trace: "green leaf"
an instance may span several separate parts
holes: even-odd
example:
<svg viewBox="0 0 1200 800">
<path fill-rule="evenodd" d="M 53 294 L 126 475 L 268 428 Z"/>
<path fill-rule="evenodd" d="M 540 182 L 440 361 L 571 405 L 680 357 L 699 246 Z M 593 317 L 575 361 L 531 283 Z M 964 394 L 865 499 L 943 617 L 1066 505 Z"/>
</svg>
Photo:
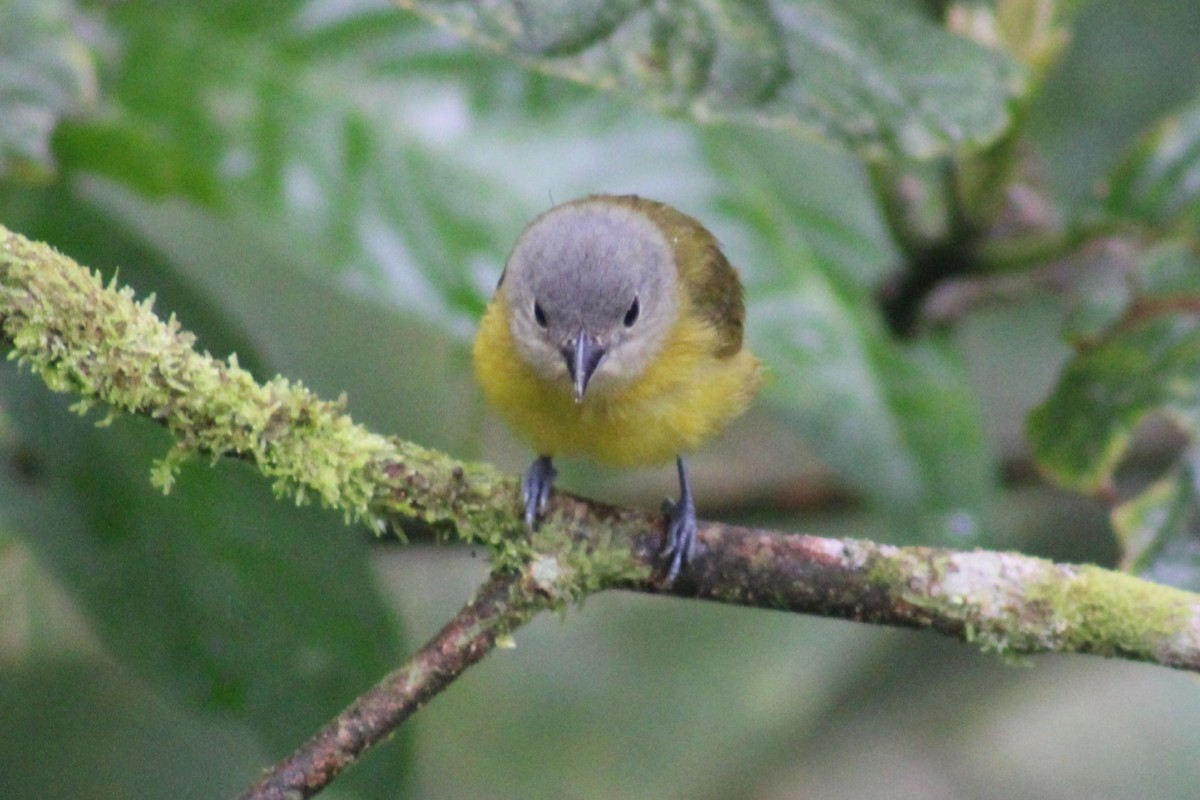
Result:
<svg viewBox="0 0 1200 800">
<path fill-rule="evenodd" d="M 564 6 L 556 0 L 487 3 L 402 0 L 401 5 L 460 35 L 546 73 L 631 97 L 659 111 L 687 114 L 701 122 L 739 121 L 786 129 L 873 157 L 896 156 L 927 158 L 985 145 L 1001 136 L 1011 123 L 1010 107 L 1025 90 L 1025 76 L 1018 64 L 1006 55 L 947 32 L 911 4 L 850 0 L 803 0 L 783 5 L 727 1 L 656 4 L 611 0 Z"/>
<path fill-rule="evenodd" d="M 1178 465 L 1138 494 L 1115 507 L 1112 514 L 1112 521 L 1124 550 L 1123 567 L 1150 579 L 1195 591 L 1200 589 L 1200 497 L 1197 493 L 1197 468 L 1200 464 L 1200 450 L 1193 446 L 1184 453 Z"/>
<path fill-rule="evenodd" d="M 0 24 L 0 177 L 25 174 L 29 176 L 46 175 L 55 168 L 50 146 L 50 138 L 59 122 L 66 116 L 79 113 L 95 101 L 96 81 L 90 55 L 74 30 L 73 23 L 77 12 L 73 3 L 41 0 L 6 0 L 0 13 L 4 20 Z"/>
<path fill-rule="evenodd" d="M 961 362 L 951 350 L 932 342 L 904 347 L 888 340 L 864 299 L 837 297 L 819 273 L 797 262 L 793 281 L 772 291 L 753 291 L 749 334 L 758 354 L 768 362 L 771 374 L 763 395 L 785 417 L 792 420 L 817 455 L 840 473 L 845 480 L 887 512 L 919 523 L 926 539 L 957 542 L 978 535 L 977 520 L 992 489 L 991 466 L 978 409 Z"/>
<path fill-rule="evenodd" d="M 1200 220 L 1200 95 L 1185 106 L 1162 120 L 1141 138 L 1107 180 L 1107 196 L 1103 206 L 1106 213 L 1119 219 L 1131 219 L 1156 227 L 1195 226 Z"/>
<path fill-rule="evenodd" d="M 692 188 L 709 169 L 693 150 L 693 130 L 598 102 L 586 92 L 523 73 L 502 62 L 487 63 L 469 48 L 448 49 L 440 37 L 406 16 L 352 8 L 303 25 L 262 24 L 256 16 L 204 14 L 184 6 L 155 7 L 155 14 L 138 4 L 125 4 L 112 17 L 128 44 L 115 97 L 124 113 L 64 137 L 63 151 L 73 154 L 75 167 L 105 174 L 149 196 L 175 192 L 220 207 L 253 228 L 269 250 L 336 287 L 420 316 L 463 336 L 468 335 L 499 272 L 500 262 L 523 225 L 566 185 L 583 191 L 634 191 L 666 199 L 704 198 L 711 190 Z M 836 189 L 824 199 L 804 181 L 797 164 L 808 164 L 790 137 L 776 136 L 776 158 L 800 179 L 791 194 L 824 216 L 807 230 L 815 246 L 865 285 L 879 274 L 878 241 L 886 239 L 876 218 L 868 242 L 857 236 L 862 207 L 872 202 L 865 192 L 846 202 Z M 589 152 L 619 152 L 621 157 L 588 172 Z M 914 16 L 943 39 L 967 45 Z M 293 6 L 277 6 L 284 18 Z"/>
<path fill-rule="evenodd" d="M 349 536 L 337 514 L 277 502 L 262 481 L 237 465 L 192 464 L 169 497 L 152 488 L 146 475 L 151 461 L 168 447 L 166 433 L 146 420 L 124 418 L 103 429 L 68 412 L 69 397 L 53 396 L 10 363 L 3 373 L 12 421 L 5 442 L 10 468 L 0 473 L 0 492 L 7 523 L 24 537 L 39 559 L 71 594 L 110 654 L 154 686 L 193 710 L 210 712 L 244 724 L 257 733 L 268 752 L 282 756 L 397 663 L 399 654 L 395 622 L 373 588 L 364 538 Z M 394 755 L 358 777 L 393 787 L 405 778 L 404 759 Z"/>
<path fill-rule="evenodd" d="M 899 256 L 886 231 L 872 189 L 859 160 L 820 146 L 803 146 L 784 133 L 743 125 L 701 129 L 697 132 L 711 171 L 725 179 L 714 191 L 721 206 L 732 213 L 739 228 L 749 219 L 755 219 L 760 229 L 769 230 L 781 224 L 794 226 L 805 247 L 811 250 L 829 276 L 839 284 L 869 291 L 887 278 Z M 761 264 L 752 263 L 739 265 L 748 280 L 770 281 L 774 260 Z M 788 222 L 772 221 L 770 214 L 782 214 Z"/>
<path fill-rule="evenodd" d="M 1200 299 L 1200 258 L 1197 251 L 1199 243 L 1193 238 L 1187 238 L 1163 241 L 1141 253 L 1138 260 L 1138 271 L 1136 277 L 1136 289 L 1139 300 L 1144 302 L 1162 304 L 1178 303 L 1182 306 Z"/>
<path fill-rule="evenodd" d="M 1177 239 L 1166 239 L 1148 247 L 1136 256 L 1134 263 L 1123 250 L 1110 257 L 1101 250 L 1071 285 L 1072 306 L 1064 326 L 1064 337 L 1081 347 L 1098 344 L 1110 330 L 1129 314 L 1141 314 L 1174 306 L 1180 309 L 1195 305 L 1200 295 L 1200 262 L 1196 254 L 1200 242 L 1187 236 Z"/>
<path fill-rule="evenodd" d="M 111 178 L 131 187 L 148 197 L 159 198 L 182 196 L 207 205 L 217 205 L 220 197 L 216 175 L 208 169 L 211 165 L 198 164 L 189 152 L 167 133 L 137 120 L 90 119 L 83 121 L 69 121 L 60 126 L 54 141 L 55 154 L 59 161 L 74 170 L 85 170 Z"/>
<path fill-rule="evenodd" d="M 431 118 L 430 102 L 451 119 L 469 112 L 473 82 L 456 80 L 427 27 L 400 13 L 353 6 L 316 19 L 305 18 L 305 4 L 275 4 L 267 16 L 240 5 L 224 15 L 189 6 L 129 3 L 112 10 L 111 21 L 125 42 L 111 101 L 118 111 L 101 120 L 69 127 L 60 142 L 60 154 L 74 171 L 103 175 L 146 196 L 180 195 L 226 213 L 257 231 L 262 245 L 337 288 L 434 320 L 461 335 L 469 330 L 496 275 L 481 280 L 481 267 L 505 250 L 532 212 L 490 176 L 462 164 L 461 151 L 439 152 L 430 145 L 444 138 L 446 122 Z M 496 79 L 475 66 L 481 93 Z"/>
<path fill-rule="evenodd" d="M 1182 470 L 1174 469 L 1166 476 L 1156 481 L 1131 498 L 1115 506 L 1111 515 L 1114 528 L 1122 545 L 1124 568 L 1141 572 L 1150 564 L 1161 549 L 1162 543 L 1178 534 L 1188 515 L 1189 506 L 1193 506 L 1195 501 L 1188 477 Z"/>
<path fill-rule="evenodd" d="M 1078 345 L 1094 344 L 1126 315 L 1135 298 L 1135 290 L 1123 265 L 1097 258 L 1081 276 L 1078 282 L 1073 285 L 1073 295 L 1062 333 L 1065 339 Z"/>
<path fill-rule="evenodd" d="M 1103 342 L 1068 363 L 1050 397 L 1032 412 L 1029 422 L 1030 445 L 1041 468 L 1064 485 L 1092 493 L 1107 488 L 1138 424 L 1151 413 L 1164 413 L 1194 438 L 1200 431 L 1200 319 L 1188 314 L 1157 313 L 1143 320 L 1134 320 L 1112 332 Z"/>
<path fill-rule="evenodd" d="M 1190 442 L 1179 462 L 1163 475 L 1113 507 L 1112 522 L 1124 552 L 1124 566 L 1156 580 L 1188 588 L 1200 588 L 1200 505 L 1196 487 L 1200 432 L 1200 300 L 1200 261 L 1190 240 L 1167 240 L 1141 253 L 1134 271 L 1126 268 L 1104 280 L 1094 294 L 1111 302 L 1090 301 L 1093 307 L 1106 309 L 1108 320 L 1088 333 L 1079 355 L 1066 365 L 1051 396 L 1030 414 L 1028 429 L 1033 455 L 1044 472 L 1068 487 L 1115 498 L 1117 488 L 1116 473 L 1141 423 L 1150 415 L 1161 415 L 1174 422 Z"/>
</svg>

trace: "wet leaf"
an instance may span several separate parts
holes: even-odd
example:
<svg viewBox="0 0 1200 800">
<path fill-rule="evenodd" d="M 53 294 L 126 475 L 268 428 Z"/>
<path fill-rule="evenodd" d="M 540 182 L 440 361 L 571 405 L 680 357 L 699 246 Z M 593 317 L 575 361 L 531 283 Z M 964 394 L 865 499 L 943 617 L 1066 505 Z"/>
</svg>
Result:
<svg viewBox="0 0 1200 800">
<path fill-rule="evenodd" d="M 1196 224 L 1200 219 L 1200 97 L 1162 120 L 1137 142 L 1107 181 L 1107 196 L 1102 208 L 1117 219 L 1132 219 L 1158 227 Z"/>
<path fill-rule="evenodd" d="M 621 0 L 597 1 L 565 7 L 554 0 L 487 3 L 405 0 L 401 4 L 451 31 L 539 70 L 634 99 L 658 110 L 688 115 L 701 122 L 737 121 L 790 130 L 872 157 L 891 156 L 927 158 L 990 143 L 1010 125 L 1010 106 L 1024 91 L 1024 72 L 1009 56 L 947 32 L 910 3 L 810 0 L 781 4 L 732 2 L 650 4 Z"/>
</svg>

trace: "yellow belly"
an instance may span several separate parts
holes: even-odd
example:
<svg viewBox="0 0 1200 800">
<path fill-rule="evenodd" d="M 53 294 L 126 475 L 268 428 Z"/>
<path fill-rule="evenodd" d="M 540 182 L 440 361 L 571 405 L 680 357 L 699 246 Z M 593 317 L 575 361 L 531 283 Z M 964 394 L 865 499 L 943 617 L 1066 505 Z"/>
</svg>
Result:
<svg viewBox="0 0 1200 800">
<path fill-rule="evenodd" d="M 548 383 L 529 368 L 514 347 L 502 294 L 495 296 L 481 322 L 473 353 L 476 374 L 487 399 L 519 438 L 530 444 L 539 456 L 585 456 L 606 464 L 626 466 L 658 464 L 697 447 L 745 409 L 762 380 L 759 361 L 745 349 L 727 358 L 717 358 L 716 331 L 682 312 L 664 347 L 639 378 L 623 388 L 604 393 L 588 394 L 582 403 L 575 403 L 569 386 Z"/>
</svg>

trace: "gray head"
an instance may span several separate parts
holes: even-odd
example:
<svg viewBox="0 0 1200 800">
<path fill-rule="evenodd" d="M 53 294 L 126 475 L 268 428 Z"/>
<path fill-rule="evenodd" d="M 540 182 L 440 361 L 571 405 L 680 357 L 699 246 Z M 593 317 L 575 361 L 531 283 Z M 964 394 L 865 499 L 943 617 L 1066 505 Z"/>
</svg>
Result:
<svg viewBox="0 0 1200 800">
<path fill-rule="evenodd" d="M 624 384 L 637 377 L 663 346 L 678 311 L 677 278 L 674 250 L 657 224 L 639 208 L 637 198 L 593 196 L 554 207 L 532 222 L 517 241 L 507 263 L 502 283 L 510 316 L 510 327 L 521 357 L 543 377 L 572 389 L 579 402 L 590 385 L 596 392 Z"/>
</svg>

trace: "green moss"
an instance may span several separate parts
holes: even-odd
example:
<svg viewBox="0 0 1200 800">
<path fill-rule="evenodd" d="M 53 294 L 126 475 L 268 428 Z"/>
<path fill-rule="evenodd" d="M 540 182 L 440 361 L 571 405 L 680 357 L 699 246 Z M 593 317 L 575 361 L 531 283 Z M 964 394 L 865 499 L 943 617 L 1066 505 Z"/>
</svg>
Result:
<svg viewBox="0 0 1200 800">
<path fill-rule="evenodd" d="M 1023 555 L 980 551 L 969 553 L 918 548 L 879 548 L 863 558 L 871 584 L 923 612 L 927 620 L 937 620 L 940 627 L 959 625 L 962 638 L 988 652 L 995 652 L 1009 658 L 1040 652 L 1082 652 L 1154 661 L 1163 660 L 1160 650 L 1179 640 L 1192 620 L 1195 595 L 1096 567 L 1065 566 Z"/>
<path fill-rule="evenodd" d="M 1053 638 L 1060 640 L 1062 649 L 1113 656 L 1118 655 L 1146 660 L 1155 658 L 1155 650 L 1165 642 L 1173 641 L 1190 621 L 1195 597 L 1186 592 L 1095 567 L 1078 567 L 1069 577 L 1061 575 L 1031 584 L 1026 591 L 1030 602 L 1048 607 L 1051 617 L 1050 630 Z"/>
<path fill-rule="evenodd" d="M 523 540 L 509 540 L 510 545 L 521 542 L 507 551 L 506 557 L 513 558 L 519 563 L 526 563 L 552 553 L 558 562 L 562 577 L 558 591 L 563 602 L 579 602 L 596 591 L 616 585 L 625 585 L 648 578 L 649 569 L 634 558 L 630 542 L 633 525 L 617 521 L 593 525 L 586 540 L 573 538 L 569 524 L 560 523 L 552 517 L 543 522 L 535 533 Z"/>
<path fill-rule="evenodd" d="M 0 320 L 13 349 L 8 356 L 41 377 L 52 390 L 79 395 L 75 410 L 83 414 L 98 406 L 107 410 L 102 425 L 124 411 L 156 419 L 176 437 L 175 445 L 151 467 L 151 481 L 169 492 L 183 462 L 198 455 L 209 458 L 232 457 L 250 462 L 272 482 L 276 494 L 302 504 L 313 501 L 342 510 L 349 521 L 360 521 L 382 531 L 384 518 L 396 516 L 455 523 L 471 532 L 502 513 L 491 495 L 503 478 L 481 466 L 474 466 L 470 484 L 461 465 L 442 455 L 372 433 L 346 416 L 344 398 L 332 403 L 318 398 L 301 385 L 279 376 L 260 384 L 238 364 L 236 354 L 223 361 L 194 351 L 194 339 L 173 316 L 164 321 L 152 313 L 153 297 L 138 302 L 130 289 L 108 283 L 47 247 L 0 228 Z M 499 538 L 489 533 L 487 541 L 497 543 Z"/>
</svg>

